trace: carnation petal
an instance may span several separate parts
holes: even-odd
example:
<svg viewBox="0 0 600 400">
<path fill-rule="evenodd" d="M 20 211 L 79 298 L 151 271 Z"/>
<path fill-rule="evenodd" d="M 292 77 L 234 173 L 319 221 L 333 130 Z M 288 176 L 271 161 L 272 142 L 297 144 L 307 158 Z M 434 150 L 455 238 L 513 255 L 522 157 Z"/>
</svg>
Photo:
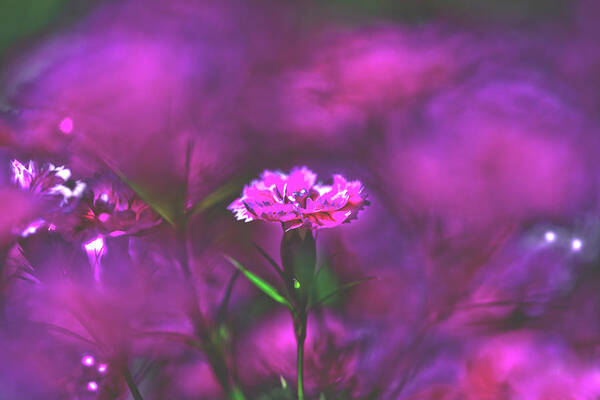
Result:
<svg viewBox="0 0 600 400">
<path fill-rule="evenodd" d="M 279 171 L 266 170 L 261 175 L 261 180 L 256 180 L 244 187 L 242 196 L 231 203 L 228 207 L 234 214 L 237 220 L 248 222 L 259 219 L 265 221 L 282 223 L 285 231 L 305 226 L 313 230 L 334 227 L 355 218 L 360 210 L 368 203 L 360 181 L 347 181 L 341 174 L 334 175 L 332 186 L 316 184 L 317 175 L 304 166 L 295 168 L 287 175 Z"/>
</svg>

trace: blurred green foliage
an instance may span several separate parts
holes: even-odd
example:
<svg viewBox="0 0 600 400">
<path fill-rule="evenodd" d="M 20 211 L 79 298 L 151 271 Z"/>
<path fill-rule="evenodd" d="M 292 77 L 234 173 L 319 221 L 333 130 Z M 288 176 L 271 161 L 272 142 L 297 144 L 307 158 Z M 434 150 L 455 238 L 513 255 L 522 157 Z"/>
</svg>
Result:
<svg viewBox="0 0 600 400">
<path fill-rule="evenodd" d="M 335 273 L 328 263 L 326 261 L 320 268 L 317 273 L 317 277 L 314 283 L 313 291 L 314 301 L 322 298 L 335 291 L 340 285 L 339 280 Z M 323 303 L 325 305 L 335 305 L 340 299 L 340 294 L 336 294 Z"/>
<path fill-rule="evenodd" d="M 285 388 L 277 387 L 271 390 L 270 392 L 264 393 L 259 396 L 257 400 L 293 400 L 294 396 L 291 391 L 289 387 Z"/>
<path fill-rule="evenodd" d="M 36 35 L 44 33 L 53 28 L 68 23 L 74 19 L 79 17 L 94 4 L 96 0 L 81 1 L 73 0 L 0 0 L 0 58 L 4 57 L 6 52 L 25 40 L 30 39 Z"/>
<path fill-rule="evenodd" d="M 316 0 L 316 6 L 337 16 L 353 19 L 374 18 L 392 19 L 407 22 L 426 22 L 432 19 L 448 17 L 464 18 L 482 21 L 521 21 L 565 15 L 573 4 L 567 0 Z M 0 0 L 0 57 L 4 56 L 5 52 L 19 42 L 71 21 L 79 16 L 100 0 L 79 1 L 75 0 Z M 317 10 L 311 9 L 311 13 Z"/>
<path fill-rule="evenodd" d="M 415 23 L 428 22 L 436 18 L 447 19 L 470 20 L 482 22 L 494 21 L 503 22 L 523 22 L 540 19 L 560 17 L 568 14 L 572 3 L 567 0 L 317 0 L 318 4 L 333 14 L 355 20 L 360 20 L 366 18 L 380 18 L 409 23 Z"/>
</svg>

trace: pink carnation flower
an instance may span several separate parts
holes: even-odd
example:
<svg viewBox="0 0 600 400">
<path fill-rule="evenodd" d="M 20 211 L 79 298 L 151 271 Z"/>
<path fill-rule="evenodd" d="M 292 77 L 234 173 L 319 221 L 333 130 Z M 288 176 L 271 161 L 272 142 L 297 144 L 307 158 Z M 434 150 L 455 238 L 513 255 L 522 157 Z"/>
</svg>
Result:
<svg viewBox="0 0 600 400">
<path fill-rule="evenodd" d="M 26 237 L 37 232 L 41 228 L 47 226 L 49 230 L 54 230 L 56 220 L 63 220 L 66 215 L 76 207 L 86 188 L 86 184 L 81 181 L 72 179 L 70 170 L 63 166 L 55 166 L 51 163 L 41 164 L 29 161 L 26 165 L 15 159 L 10 163 L 12 183 L 24 191 L 28 191 L 38 198 L 47 200 L 43 218 L 37 218 L 24 227 L 18 227 L 21 236 Z"/>
<path fill-rule="evenodd" d="M 258 220 L 281 222 L 286 231 L 301 227 L 305 227 L 314 230 L 322 228 L 331 228 L 356 218 L 358 211 L 368 204 L 362 183 L 358 181 L 347 181 L 342 175 L 333 175 L 333 185 L 322 185 L 316 184 L 317 175 L 305 167 L 295 168 L 287 175 L 278 171 L 264 171 L 260 180 L 252 181 L 250 185 L 245 186 L 241 197 L 237 199 L 229 205 L 228 209 L 234 212 L 237 219 L 247 222 Z"/>
<path fill-rule="evenodd" d="M 160 224 L 162 220 L 158 215 L 129 188 L 118 181 L 106 176 L 99 176 L 90 181 L 90 196 L 86 197 L 84 203 L 87 210 L 82 214 L 78 225 L 75 229 L 79 231 L 87 231 L 88 236 L 93 232 L 114 237 L 130 234 L 135 234 Z"/>
<path fill-rule="evenodd" d="M 55 196 L 61 199 L 61 206 L 69 203 L 72 199 L 81 197 L 86 187 L 85 183 L 80 181 L 76 181 L 71 178 L 71 171 L 63 166 L 55 166 L 52 164 L 37 165 L 33 160 L 26 165 L 15 159 L 11 161 L 12 182 L 23 190 L 28 190 L 40 196 Z"/>
</svg>

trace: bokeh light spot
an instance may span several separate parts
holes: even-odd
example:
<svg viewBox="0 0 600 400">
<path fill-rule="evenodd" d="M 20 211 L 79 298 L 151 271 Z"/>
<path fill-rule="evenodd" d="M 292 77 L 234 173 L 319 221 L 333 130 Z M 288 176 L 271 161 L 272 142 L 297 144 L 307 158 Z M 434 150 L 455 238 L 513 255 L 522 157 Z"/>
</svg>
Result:
<svg viewBox="0 0 600 400">
<path fill-rule="evenodd" d="M 89 391 L 96 391 L 98 390 L 98 386 L 97 382 L 93 381 L 89 381 L 87 387 Z"/>
<path fill-rule="evenodd" d="M 555 232 L 551 231 L 547 231 L 544 236 L 546 241 L 546 242 L 551 243 L 555 242 L 556 238 L 556 236 Z"/>
<path fill-rule="evenodd" d="M 93 356 L 89 355 L 85 355 L 82 359 L 81 361 L 84 366 L 90 366 L 94 365 L 95 361 Z"/>
<path fill-rule="evenodd" d="M 68 134 L 72 132 L 74 126 L 72 118 L 68 117 L 67 117 L 60 121 L 59 127 L 60 131 L 66 134 Z"/>
</svg>

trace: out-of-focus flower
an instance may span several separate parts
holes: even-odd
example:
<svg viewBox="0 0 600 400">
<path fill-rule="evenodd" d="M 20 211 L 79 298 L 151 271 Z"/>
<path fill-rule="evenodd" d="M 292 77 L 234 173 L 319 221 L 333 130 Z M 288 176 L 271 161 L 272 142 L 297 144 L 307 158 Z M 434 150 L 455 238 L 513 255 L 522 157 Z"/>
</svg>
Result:
<svg viewBox="0 0 600 400">
<path fill-rule="evenodd" d="M 90 182 L 90 192 L 85 202 L 87 208 L 84 212 L 77 230 L 84 231 L 92 231 L 100 234 L 114 237 L 129 234 L 134 234 L 161 223 L 161 218 L 129 188 L 120 182 L 106 177 L 101 177 Z"/>
<path fill-rule="evenodd" d="M 104 239 L 102 236 L 100 236 L 84 244 L 83 246 L 88 256 L 89 261 L 93 268 L 94 272 L 94 279 L 96 282 L 100 282 L 101 276 L 101 260 L 102 256 L 106 253 L 106 247 Z"/>
<path fill-rule="evenodd" d="M 559 341 L 542 340 L 538 337 L 524 333 L 496 337 L 487 342 L 467 363 L 465 372 L 461 384 L 463 392 L 467 399 L 479 399 L 484 398 L 497 399 L 516 398 L 539 399 L 585 399 L 597 397 L 599 392 L 597 368 L 592 364 L 570 357 L 569 348 Z"/>
<path fill-rule="evenodd" d="M 314 230 L 322 228 L 331 228 L 356 218 L 359 211 L 368 204 L 362 183 L 358 181 L 347 181 L 342 175 L 334 175 L 332 185 L 320 185 L 316 184 L 317 175 L 305 167 L 292 169 L 289 175 L 276 171 L 264 170 L 260 180 L 256 180 L 244 188 L 242 196 L 230 204 L 228 209 L 234 212 L 237 219 L 247 222 L 258 220 L 281 222 L 286 231 L 301 227 L 309 228 Z"/>
<path fill-rule="evenodd" d="M 60 198 L 60 205 L 65 205 L 74 199 L 82 196 L 86 186 L 82 181 L 76 181 L 71 178 L 71 171 L 63 166 L 55 166 L 50 163 L 39 166 L 32 160 L 26 166 L 16 159 L 11 161 L 12 181 L 19 187 L 25 190 L 29 190 L 37 195 L 54 197 L 55 196 Z"/>
<path fill-rule="evenodd" d="M 47 222 L 43 219 L 40 218 L 33 221 L 33 222 L 29 223 L 26 228 L 22 230 L 21 235 L 22 237 L 26 237 L 30 235 L 35 234 L 38 230 L 39 229 L 45 226 Z M 50 226 L 48 230 L 51 230 Z"/>
<path fill-rule="evenodd" d="M 56 166 L 50 163 L 39 165 L 30 160 L 26 165 L 15 159 L 11 163 L 12 182 L 22 190 L 30 192 L 33 196 L 45 200 L 45 209 L 41 211 L 41 215 L 36 219 L 23 226 L 19 226 L 20 236 L 26 237 L 35 233 L 41 228 L 48 225 L 50 231 L 55 229 L 54 222 L 64 219 L 64 215 L 73 209 L 85 191 L 86 186 L 84 182 L 72 179 L 70 170 L 63 166 Z"/>
<path fill-rule="evenodd" d="M 447 221 L 457 221 L 470 226 L 492 226 L 508 219 L 555 215 L 565 210 L 577 210 L 588 195 L 587 179 L 581 140 L 573 140 L 581 129 L 580 117 L 555 92 L 542 83 L 522 79 L 486 77 L 473 80 L 468 84 L 447 90 L 431 100 L 423 119 L 417 123 L 420 137 L 408 138 L 399 136 L 403 124 L 389 130 L 390 144 L 389 164 L 383 163 L 380 172 L 381 178 L 392 183 L 393 198 L 403 212 L 412 208 L 416 214 L 435 215 Z M 570 138 L 564 131 L 574 132 Z M 532 74 L 526 69 L 522 74 Z"/>
<path fill-rule="evenodd" d="M 262 20 L 266 15 L 250 7 L 241 16 L 233 5 L 152 0 L 146 1 L 133 0 L 118 4 L 105 3 L 84 19 L 75 23 L 74 29 L 57 33 L 55 40 L 43 42 L 20 62 L 15 60 L 14 71 L 8 65 L 5 72 L 12 77 L 3 92 L 13 108 L 20 110 L 12 118 L 19 135 L 19 148 L 60 155 L 74 171 L 97 172 L 100 158 L 144 188 L 150 198 L 168 205 L 169 215 L 182 208 L 180 190 L 185 184 L 190 190 L 189 198 L 196 202 L 232 175 L 240 161 L 223 166 L 222 160 L 234 154 L 243 160 L 243 150 L 237 118 L 220 118 L 233 113 L 254 61 L 254 49 L 272 48 L 256 38 L 250 41 L 234 39 L 240 35 L 249 37 L 261 24 L 251 22 L 250 12 Z M 189 177 L 184 176 L 186 147 L 192 141 L 194 146 Z M 151 25 L 161 37 L 152 38 L 138 35 Z M 31 65 L 38 65 L 31 75 L 21 73 Z M 194 27 L 194 38 L 188 37 L 187 24 Z M 165 73 L 164 65 L 170 65 L 169 73 Z"/>
<path fill-rule="evenodd" d="M 0 190 L 0 205 L 4 211 L 0 219 L 0 248 L 11 242 L 15 236 L 21 233 L 24 225 L 36 217 L 39 211 L 39 202 L 28 193 L 13 189 L 5 188 Z"/>
<path fill-rule="evenodd" d="M 356 373 L 359 361 L 357 351 L 360 340 L 357 336 L 343 321 L 331 314 L 327 313 L 309 318 L 305 348 L 305 385 L 308 390 L 335 390 L 337 394 L 343 391 L 354 392 L 360 385 L 361 376 Z M 287 315 L 280 313 L 263 320 L 238 343 L 240 365 L 246 366 L 239 372 L 242 382 L 255 384 L 273 374 L 281 376 L 288 380 L 293 381 L 295 373 L 295 365 L 296 341 L 293 327 Z M 349 396 L 343 398 L 356 398 Z"/>
<path fill-rule="evenodd" d="M 290 65 L 284 64 L 275 75 L 270 70 L 267 77 L 255 81 L 246 101 L 245 116 L 256 131 L 267 133 L 270 144 L 285 145 L 281 140 L 272 140 L 287 131 L 294 145 L 305 144 L 313 148 L 346 149 L 373 137 L 363 133 L 371 130 L 373 120 L 384 124 L 388 114 L 409 112 L 413 105 L 440 89 L 452 83 L 459 69 L 459 45 L 461 41 L 457 35 L 434 35 L 430 26 L 419 29 L 403 29 L 396 26 L 381 25 L 356 29 L 328 29 L 311 37 L 309 51 L 298 50 L 299 60 Z"/>
</svg>

